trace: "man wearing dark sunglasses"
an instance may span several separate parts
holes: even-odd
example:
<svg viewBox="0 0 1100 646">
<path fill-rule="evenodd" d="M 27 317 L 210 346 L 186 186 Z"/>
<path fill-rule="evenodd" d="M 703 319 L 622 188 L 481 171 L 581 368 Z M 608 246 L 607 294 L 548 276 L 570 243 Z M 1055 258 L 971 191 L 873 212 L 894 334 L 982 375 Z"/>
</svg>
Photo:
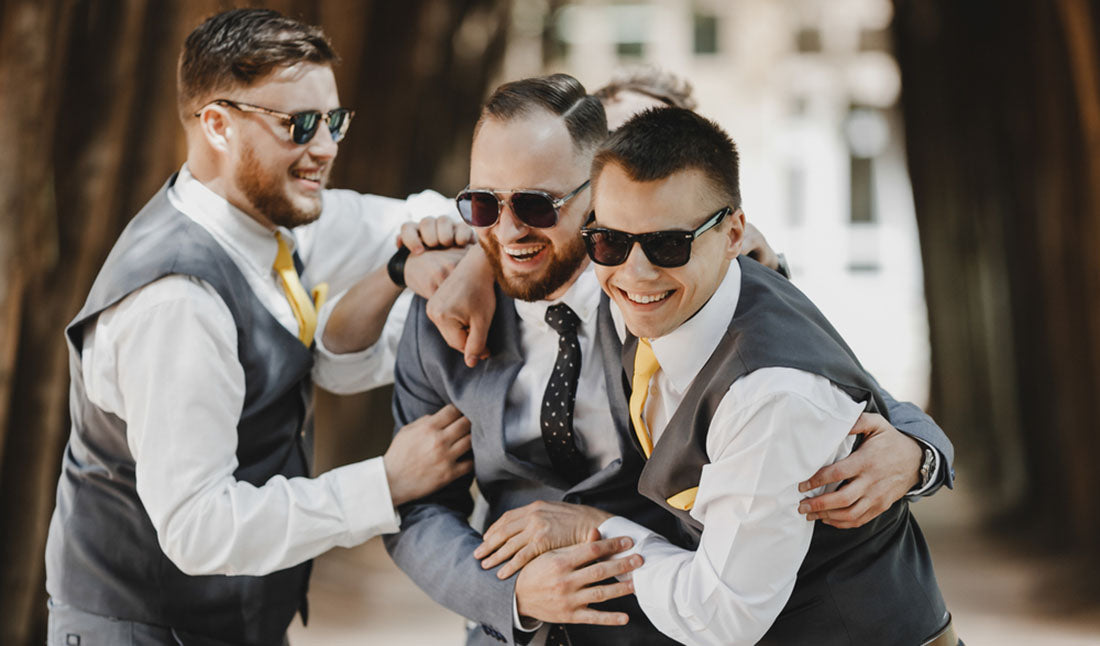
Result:
<svg viewBox="0 0 1100 646">
<path fill-rule="evenodd" d="M 839 530 L 820 523 L 807 524 L 794 508 L 806 475 L 851 453 L 854 442 L 847 429 L 865 408 L 887 413 L 879 388 L 817 308 L 787 281 L 739 254 L 743 233 L 736 148 L 721 128 L 688 110 L 663 107 L 630 119 L 598 152 L 593 163 L 594 221 L 583 232 L 602 287 L 616 305 L 617 323 L 627 329 L 622 361 L 632 384 L 630 408 L 634 431 L 647 461 L 637 485 L 642 493 L 677 517 L 689 541 L 682 547 L 625 518 L 608 519 L 600 528 L 601 536 L 630 536 L 646 563 L 632 574 L 635 593 L 646 614 L 661 631 L 685 644 L 959 644 L 938 587 L 926 545 L 904 499 L 859 529 Z"/>
<path fill-rule="evenodd" d="M 324 188 L 353 113 L 340 105 L 332 68 L 336 55 L 321 30 L 265 10 L 243 9 L 215 15 L 189 34 L 179 61 L 178 106 L 187 137 L 187 161 L 123 232 L 99 274 L 83 308 L 67 329 L 71 363 L 73 428 L 65 455 L 46 553 L 50 608 L 48 644 L 280 644 L 295 613 L 305 616 L 310 559 L 336 545 L 351 546 L 398 527 L 395 505 L 417 498 L 469 471 L 469 423 L 451 406 L 434 410 L 399 431 L 384 457 L 351 464 L 312 478 L 312 381 L 339 393 L 368 388 L 392 379 L 392 344 L 374 342 L 401 330 L 384 324 L 402 289 L 392 282 L 385 266 L 400 228 L 419 214 L 432 215 L 454 209 L 442 196 L 420 195 L 403 201 Z M 338 357 L 322 343 L 326 315 L 323 282 L 339 292 L 365 275 L 360 289 L 344 296 L 359 304 L 361 353 Z M 410 259 L 403 274 L 411 279 L 429 269 L 424 256 Z"/>
</svg>

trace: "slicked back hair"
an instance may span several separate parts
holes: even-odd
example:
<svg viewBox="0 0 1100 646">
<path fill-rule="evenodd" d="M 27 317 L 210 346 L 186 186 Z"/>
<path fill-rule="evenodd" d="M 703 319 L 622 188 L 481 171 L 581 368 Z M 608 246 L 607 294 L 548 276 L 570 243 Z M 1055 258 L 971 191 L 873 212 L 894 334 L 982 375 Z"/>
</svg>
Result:
<svg viewBox="0 0 1100 646">
<path fill-rule="evenodd" d="M 678 172 L 695 169 L 702 172 L 713 190 L 736 210 L 742 205 L 739 184 L 739 156 L 734 142 L 717 124 L 687 109 L 669 107 L 646 110 L 633 117 L 611 135 L 594 157 L 591 176 L 595 188 L 603 168 L 611 163 L 620 166 L 633 182 L 649 182 L 665 179 Z"/>
<path fill-rule="evenodd" d="M 236 87 L 249 87 L 264 78 L 277 67 L 285 67 L 303 62 L 333 64 L 339 60 L 330 42 L 321 29 L 283 16 L 276 11 L 263 9 L 235 9 L 212 16 L 190 33 L 185 42 L 178 64 L 177 95 L 181 118 L 185 119 L 208 101 L 220 98 L 217 94 Z"/>
<path fill-rule="evenodd" d="M 696 106 L 692 85 L 687 79 L 652 65 L 645 65 L 618 69 L 607 83 L 593 94 L 603 102 L 614 100 L 620 92 L 631 91 L 646 95 L 671 106 L 694 110 Z"/>
<path fill-rule="evenodd" d="M 531 113 L 535 110 L 543 109 L 563 118 L 576 150 L 592 150 L 607 138 L 607 121 L 603 106 L 597 98 L 588 94 L 583 85 L 575 78 L 566 74 L 555 74 L 547 76 L 528 78 L 503 84 L 494 91 L 483 108 L 474 135 L 488 116 L 505 122 Z"/>
</svg>

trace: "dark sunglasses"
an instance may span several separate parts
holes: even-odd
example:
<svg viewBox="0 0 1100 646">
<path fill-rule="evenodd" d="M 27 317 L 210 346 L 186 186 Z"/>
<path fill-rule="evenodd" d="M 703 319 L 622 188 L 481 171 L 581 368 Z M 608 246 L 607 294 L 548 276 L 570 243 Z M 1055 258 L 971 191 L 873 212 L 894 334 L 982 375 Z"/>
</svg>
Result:
<svg viewBox="0 0 1100 646">
<path fill-rule="evenodd" d="M 562 198 L 555 198 L 544 191 L 527 189 L 508 191 L 498 191 L 486 189 L 465 189 L 455 198 L 458 209 L 464 221 L 474 227 L 488 227 L 497 222 L 507 200 L 515 217 L 527 226 L 535 228 L 550 228 L 557 224 L 560 208 L 587 187 L 591 181 L 587 180 Z"/>
<path fill-rule="evenodd" d="M 653 265 L 666 268 L 684 266 L 689 260 L 693 241 L 703 233 L 719 224 L 722 219 L 733 212 L 732 207 L 726 206 L 713 214 L 699 227 L 693 231 L 671 230 L 633 234 L 606 228 L 592 228 L 588 226 L 595 220 L 595 212 L 590 215 L 585 227 L 581 231 L 588 255 L 597 265 L 614 266 L 624 263 L 628 258 L 635 243 L 639 243 L 646 256 Z"/>
<path fill-rule="evenodd" d="M 347 132 L 355 112 L 347 108 L 337 108 L 324 113 L 318 110 L 303 111 L 290 114 L 258 106 L 233 101 L 226 99 L 218 99 L 206 105 L 216 104 L 245 112 L 264 114 L 276 117 L 282 120 L 283 124 L 289 126 L 289 130 L 292 141 L 296 144 L 301 145 L 308 143 L 315 135 L 321 122 L 324 121 L 327 125 L 333 141 L 337 143 L 343 139 Z M 201 113 L 201 109 L 192 116 L 198 117 Z"/>
</svg>

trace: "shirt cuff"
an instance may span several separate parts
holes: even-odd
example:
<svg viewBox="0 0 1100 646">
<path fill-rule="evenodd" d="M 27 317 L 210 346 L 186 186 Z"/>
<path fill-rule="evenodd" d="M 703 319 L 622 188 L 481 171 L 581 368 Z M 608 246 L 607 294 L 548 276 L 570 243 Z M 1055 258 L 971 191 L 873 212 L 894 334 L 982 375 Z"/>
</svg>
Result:
<svg viewBox="0 0 1100 646">
<path fill-rule="evenodd" d="M 514 628 L 527 633 L 532 633 L 537 631 L 544 623 L 535 619 L 530 619 L 526 621 L 518 614 L 518 602 L 513 592 L 513 624 Z"/>
<path fill-rule="evenodd" d="M 933 463 L 930 477 L 927 484 L 922 487 L 919 483 L 906 494 L 906 496 L 921 496 L 934 487 L 939 481 L 940 476 L 941 460 L 940 452 L 933 446 L 927 442 L 917 437 L 910 436 L 922 447 L 922 459 L 923 457 L 923 448 L 931 449 L 933 456 Z"/>
<path fill-rule="evenodd" d="M 348 530 L 350 545 L 356 545 L 377 534 L 396 533 L 400 527 L 400 517 L 393 505 L 382 457 L 378 457 L 340 467 L 329 472 L 334 481 L 333 485 L 335 489 L 343 511 Z"/>
</svg>

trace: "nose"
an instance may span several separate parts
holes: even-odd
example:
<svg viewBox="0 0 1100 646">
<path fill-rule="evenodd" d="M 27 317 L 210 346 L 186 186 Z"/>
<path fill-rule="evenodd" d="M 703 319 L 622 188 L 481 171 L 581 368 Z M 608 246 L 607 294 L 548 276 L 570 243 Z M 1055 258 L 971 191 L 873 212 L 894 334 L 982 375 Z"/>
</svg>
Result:
<svg viewBox="0 0 1100 646">
<path fill-rule="evenodd" d="M 318 161 L 326 161 L 336 157 L 338 150 L 338 145 L 333 139 L 326 122 L 322 121 L 312 139 L 308 142 L 307 147 L 309 154 Z"/>
<path fill-rule="evenodd" d="M 625 261 L 620 267 L 619 271 L 628 277 L 635 280 L 642 281 L 652 279 L 657 277 L 659 273 L 658 268 L 651 263 L 641 247 L 641 243 L 635 240 Z"/>
<path fill-rule="evenodd" d="M 496 235 L 499 241 L 506 244 L 520 239 L 527 235 L 529 231 L 529 227 L 517 218 L 512 210 L 510 198 L 503 201 L 503 205 L 496 224 L 494 226 Z"/>
</svg>

